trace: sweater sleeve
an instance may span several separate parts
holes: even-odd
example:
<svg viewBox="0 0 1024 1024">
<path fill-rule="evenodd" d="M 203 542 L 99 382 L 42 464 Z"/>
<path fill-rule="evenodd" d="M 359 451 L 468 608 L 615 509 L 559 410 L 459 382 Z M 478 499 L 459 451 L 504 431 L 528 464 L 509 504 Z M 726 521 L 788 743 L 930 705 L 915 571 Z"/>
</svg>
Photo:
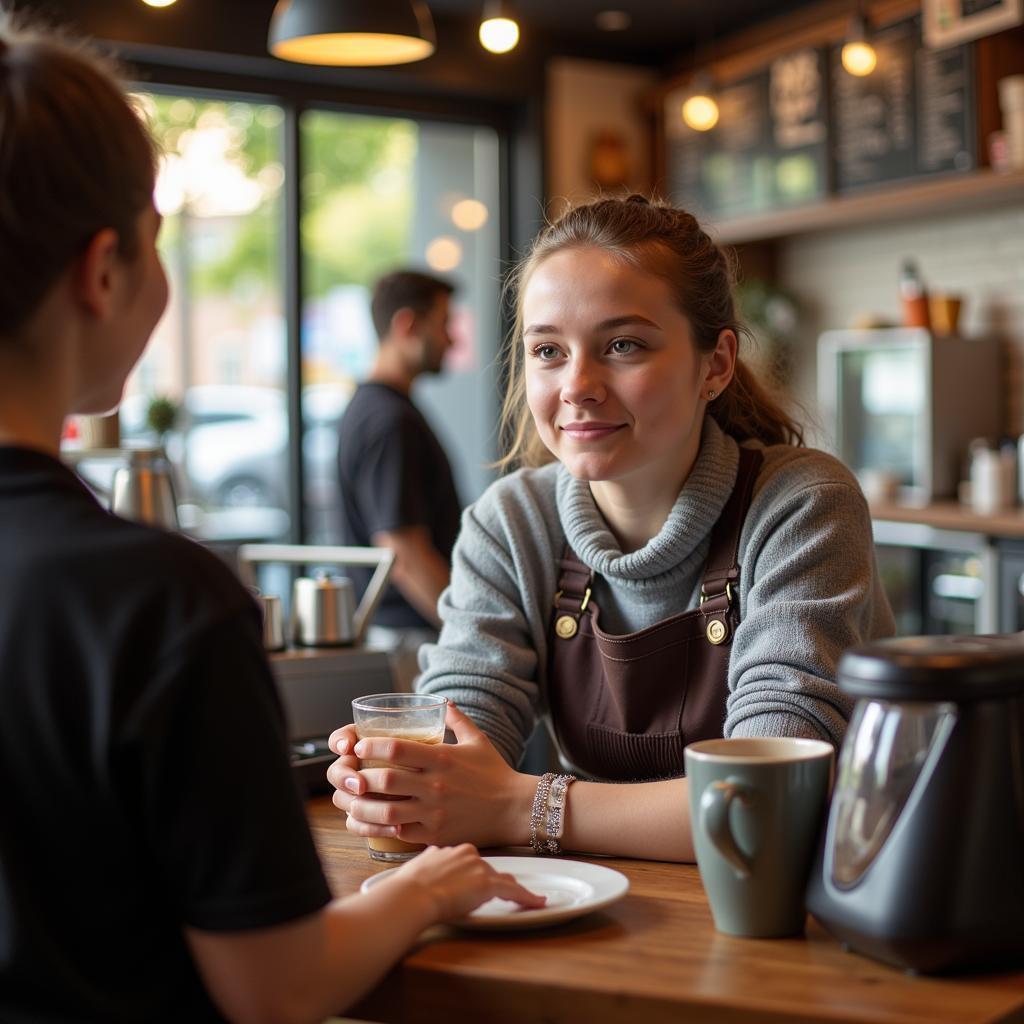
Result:
<svg viewBox="0 0 1024 1024">
<path fill-rule="evenodd" d="M 842 740 L 853 703 L 836 685 L 838 658 L 851 646 L 894 633 L 893 618 L 878 578 L 869 513 L 865 501 L 854 483 L 839 479 L 786 490 L 782 479 L 758 498 L 770 511 L 754 518 L 754 532 L 745 548 L 742 620 L 736 631 L 730 665 L 725 736 L 790 736 L 826 739 L 838 745 Z"/>
<path fill-rule="evenodd" d="M 485 732 L 510 765 L 517 766 L 536 721 L 539 689 L 537 681 L 538 653 L 544 638 L 537 637 L 536 617 L 525 608 L 523 595 L 533 593 L 530 581 L 524 577 L 524 566 L 511 555 L 511 543 L 486 527 L 475 506 L 465 512 L 461 531 L 453 553 L 451 583 L 441 596 L 438 607 L 443 626 L 438 644 L 422 647 L 416 691 L 447 696 Z"/>
</svg>

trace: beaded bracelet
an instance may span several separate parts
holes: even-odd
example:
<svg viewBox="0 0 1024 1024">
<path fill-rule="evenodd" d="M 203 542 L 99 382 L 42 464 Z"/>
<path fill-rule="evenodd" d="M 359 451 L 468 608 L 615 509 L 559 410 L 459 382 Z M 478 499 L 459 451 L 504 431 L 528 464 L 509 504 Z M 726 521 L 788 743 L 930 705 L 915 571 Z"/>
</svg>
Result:
<svg viewBox="0 0 1024 1024">
<path fill-rule="evenodd" d="M 564 830 L 565 807 L 568 787 L 575 779 L 574 775 L 546 773 L 539 781 L 532 808 L 530 824 L 531 846 L 537 854 L 559 855 L 562 851 L 559 842 Z"/>
</svg>

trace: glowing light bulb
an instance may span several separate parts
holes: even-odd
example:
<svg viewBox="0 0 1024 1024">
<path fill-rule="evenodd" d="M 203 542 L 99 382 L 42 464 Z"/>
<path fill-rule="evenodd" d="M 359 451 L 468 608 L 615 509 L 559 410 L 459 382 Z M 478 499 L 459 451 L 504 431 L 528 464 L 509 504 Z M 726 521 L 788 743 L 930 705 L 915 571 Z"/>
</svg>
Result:
<svg viewBox="0 0 1024 1024">
<path fill-rule="evenodd" d="M 445 272 L 453 270 L 462 262 L 462 247 L 457 240 L 448 236 L 439 236 L 429 243 L 425 252 L 426 260 L 431 269 L 440 272 Z"/>
<path fill-rule="evenodd" d="M 177 1 L 175 0 L 143 0 L 142 2 L 151 7 L 158 8 L 162 8 L 170 6 Z"/>
<path fill-rule="evenodd" d="M 451 218 L 456 227 L 465 231 L 474 231 L 480 229 L 488 220 L 488 210 L 485 204 L 476 199 L 464 199 L 455 203 L 451 211 Z"/>
<path fill-rule="evenodd" d="M 699 93 L 687 98 L 682 107 L 682 117 L 687 126 L 696 131 L 708 131 L 717 124 L 719 117 L 719 109 L 717 104 L 711 96 Z"/>
<path fill-rule="evenodd" d="M 481 22 L 479 30 L 480 41 L 484 48 L 493 53 L 506 53 L 513 49 L 519 41 L 520 31 L 517 22 L 508 17 L 492 17 Z"/>
<path fill-rule="evenodd" d="M 844 44 L 841 53 L 841 61 L 844 68 L 850 74 L 860 77 L 870 75 L 877 65 L 877 54 L 873 47 L 868 43 L 862 40 L 854 40 Z"/>
</svg>

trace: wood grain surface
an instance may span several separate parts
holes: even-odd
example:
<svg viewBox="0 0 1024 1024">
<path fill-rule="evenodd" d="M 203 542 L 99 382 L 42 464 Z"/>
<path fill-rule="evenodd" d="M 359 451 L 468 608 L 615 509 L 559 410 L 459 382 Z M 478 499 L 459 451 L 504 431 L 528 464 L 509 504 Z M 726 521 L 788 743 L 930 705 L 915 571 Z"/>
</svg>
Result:
<svg viewBox="0 0 1024 1024">
<path fill-rule="evenodd" d="M 740 939 L 716 933 L 696 866 L 579 856 L 616 868 L 630 878 L 630 894 L 609 909 L 554 927 L 521 932 L 471 933 L 443 926 L 429 930 L 369 998 L 350 1013 L 374 1021 L 428 1023 L 478 1021 L 521 1024 L 525 1021 L 651 1024 L 759 1022 L 913 1022 L 917 1024 L 1024 1022 L 1024 973 L 940 979 L 914 977 L 846 951 L 811 919 L 804 937 L 780 940 Z M 309 821 L 335 895 L 347 894 L 380 868 L 368 859 L 363 841 L 347 834 L 342 815 L 325 797 L 308 802 Z"/>
</svg>

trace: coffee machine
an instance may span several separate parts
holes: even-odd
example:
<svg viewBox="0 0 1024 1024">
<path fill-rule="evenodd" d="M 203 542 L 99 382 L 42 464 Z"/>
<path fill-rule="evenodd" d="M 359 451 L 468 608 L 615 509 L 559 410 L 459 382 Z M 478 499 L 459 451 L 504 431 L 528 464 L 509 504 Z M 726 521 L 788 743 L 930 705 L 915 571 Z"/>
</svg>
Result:
<svg viewBox="0 0 1024 1024">
<path fill-rule="evenodd" d="M 1024 633 L 1005 636 L 935 636 L 884 640 L 846 652 L 839 663 L 839 688 L 858 699 L 840 754 L 830 814 L 808 890 L 808 910 L 850 949 L 914 972 L 931 973 L 1024 964 Z"/>
<path fill-rule="evenodd" d="M 292 763 L 300 784 L 309 791 L 326 790 L 325 770 L 335 757 L 325 742 L 333 730 L 352 721 L 351 701 L 358 696 L 394 691 L 395 683 L 387 652 L 364 645 L 365 633 L 387 584 L 395 557 L 388 549 L 321 545 L 247 544 L 238 548 L 237 560 L 240 579 L 254 587 L 257 580 L 256 565 L 272 563 L 294 566 L 359 565 L 374 567 L 374 573 L 345 629 L 326 631 L 320 644 L 315 637 L 294 628 L 284 631 L 292 641 L 276 651 L 277 643 L 269 644 L 268 656 L 286 715 Z"/>
</svg>

